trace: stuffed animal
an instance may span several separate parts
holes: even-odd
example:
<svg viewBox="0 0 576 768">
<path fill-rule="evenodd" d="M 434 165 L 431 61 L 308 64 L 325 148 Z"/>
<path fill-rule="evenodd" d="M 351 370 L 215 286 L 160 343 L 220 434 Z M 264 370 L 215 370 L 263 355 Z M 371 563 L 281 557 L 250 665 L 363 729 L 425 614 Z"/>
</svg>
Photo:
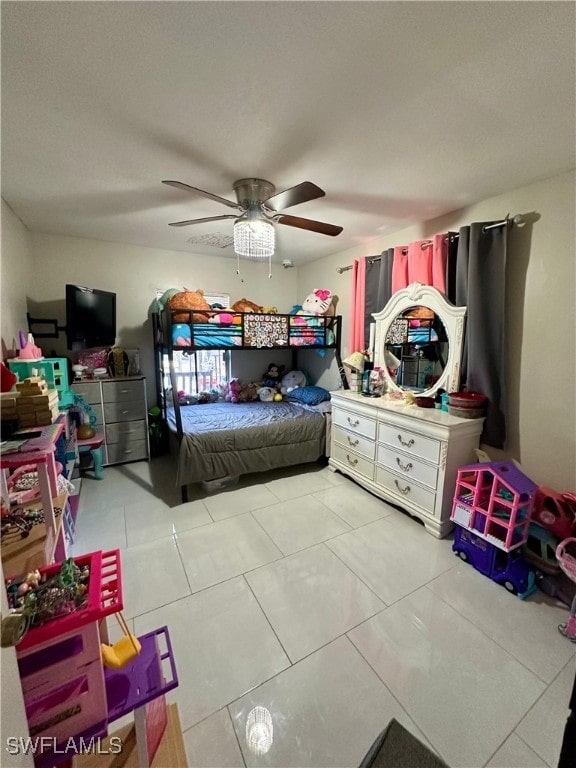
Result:
<svg viewBox="0 0 576 768">
<path fill-rule="evenodd" d="M 243 299 L 238 300 L 231 306 L 231 310 L 236 312 L 251 313 L 262 313 L 262 307 L 249 300 L 245 298 L 241 298 Z"/>
<path fill-rule="evenodd" d="M 322 315 L 326 315 L 332 303 L 332 291 L 328 289 L 314 289 L 314 291 L 306 297 L 302 305 L 302 314 Z"/>
<path fill-rule="evenodd" d="M 214 324 L 219 324 L 228 326 L 232 324 L 234 320 L 234 315 L 228 312 L 223 311 L 219 311 L 211 316 L 207 322 Z"/>
<path fill-rule="evenodd" d="M 180 292 L 180 290 L 176 288 L 170 288 L 165 291 L 160 298 L 156 300 L 156 307 L 159 312 L 165 309 L 169 299 L 176 294 Z"/>
<path fill-rule="evenodd" d="M 254 382 L 250 382 L 242 385 L 238 398 L 237 402 L 250 402 L 258 400 L 258 388 Z"/>
<path fill-rule="evenodd" d="M 301 371 L 289 371 L 282 379 L 280 392 L 285 395 L 297 388 L 300 387 L 306 386 L 306 375 Z"/>
<path fill-rule="evenodd" d="M 277 307 L 273 306 L 271 307 L 263 307 L 262 309 L 262 313 L 267 314 L 275 314 L 279 313 Z"/>
<path fill-rule="evenodd" d="M 263 402 L 272 402 L 274 399 L 275 391 L 272 387 L 267 386 L 263 387 L 257 390 L 258 398 Z"/>
<path fill-rule="evenodd" d="M 281 380 L 285 367 L 284 365 L 278 366 L 272 362 L 268 367 L 267 371 L 263 374 L 262 381 L 263 386 L 278 389 L 281 384 Z"/>
<path fill-rule="evenodd" d="M 176 312 L 173 310 L 210 310 L 210 306 L 206 300 L 202 290 L 192 291 L 185 290 L 175 294 L 168 299 L 167 305 L 169 309 L 173 311 L 172 321 L 176 323 L 185 323 L 190 321 L 190 316 L 192 322 L 206 322 L 209 317 L 209 313 L 200 313 Z"/>
<path fill-rule="evenodd" d="M 225 397 L 226 401 L 234 403 L 237 403 L 242 387 L 239 378 L 232 378 L 228 384 L 228 391 Z"/>
</svg>

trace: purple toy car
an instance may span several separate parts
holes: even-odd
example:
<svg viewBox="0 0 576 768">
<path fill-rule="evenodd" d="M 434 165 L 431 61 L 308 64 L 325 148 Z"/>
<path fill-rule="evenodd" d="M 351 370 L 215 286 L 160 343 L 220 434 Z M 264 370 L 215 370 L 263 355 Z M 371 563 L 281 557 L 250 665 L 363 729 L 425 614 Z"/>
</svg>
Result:
<svg viewBox="0 0 576 768">
<path fill-rule="evenodd" d="M 520 548 L 507 552 L 497 547 L 466 529 L 457 525 L 455 529 L 455 536 L 452 549 L 463 561 L 468 562 L 477 570 L 503 586 L 510 592 L 523 599 L 530 595 L 536 590 L 535 575 L 522 556 Z"/>
</svg>

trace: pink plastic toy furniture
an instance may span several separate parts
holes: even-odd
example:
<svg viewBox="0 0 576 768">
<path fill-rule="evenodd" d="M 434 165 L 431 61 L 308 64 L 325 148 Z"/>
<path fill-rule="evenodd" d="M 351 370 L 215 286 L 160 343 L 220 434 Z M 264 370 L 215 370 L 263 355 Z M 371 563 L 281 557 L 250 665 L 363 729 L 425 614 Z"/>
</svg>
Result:
<svg viewBox="0 0 576 768">
<path fill-rule="evenodd" d="M 469 530 L 504 551 L 510 551 L 526 542 L 534 501 L 534 496 L 537 486 L 512 463 L 513 462 L 486 462 L 464 466 L 459 469 L 457 479 L 451 519 L 459 525 Z"/>
<path fill-rule="evenodd" d="M 574 582 L 576 582 L 576 538 L 570 537 L 561 541 L 556 550 L 556 557 L 563 572 Z M 576 643 L 576 595 L 571 605 L 569 617 L 567 622 L 558 626 L 559 632 L 572 641 Z"/>
</svg>

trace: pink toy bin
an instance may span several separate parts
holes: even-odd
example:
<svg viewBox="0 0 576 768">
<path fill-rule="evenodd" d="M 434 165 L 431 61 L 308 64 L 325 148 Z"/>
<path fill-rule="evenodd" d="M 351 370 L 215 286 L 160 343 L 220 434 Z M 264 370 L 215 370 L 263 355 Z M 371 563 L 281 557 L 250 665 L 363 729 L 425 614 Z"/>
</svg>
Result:
<svg viewBox="0 0 576 768">
<path fill-rule="evenodd" d="M 82 608 L 64 616 L 56 617 L 51 621 L 31 628 L 16 646 L 19 657 L 30 649 L 36 651 L 52 644 L 54 639 L 89 623 L 99 621 L 105 617 L 123 609 L 120 558 L 120 550 L 112 550 L 106 552 L 98 551 L 73 558 L 76 565 L 82 568 L 88 566 L 90 570 L 87 602 Z M 60 562 L 39 569 L 41 576 L 49 577 L 55 575 L 61 568 Z M 7 582 L 15 581 L 13 576 Z"/>
</svg>

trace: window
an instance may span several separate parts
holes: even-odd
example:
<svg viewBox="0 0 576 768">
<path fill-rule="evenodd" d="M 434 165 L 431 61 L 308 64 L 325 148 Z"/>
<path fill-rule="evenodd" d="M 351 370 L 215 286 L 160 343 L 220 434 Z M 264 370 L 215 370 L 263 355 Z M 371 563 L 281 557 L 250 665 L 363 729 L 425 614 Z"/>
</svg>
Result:
<svg viewBox="0 0 576 768">
<path fill-rule="evenodd" d="M 174 351 L 173 356 L 177 390 L 183 391 L 187 394 L 196 394 L 214 389 L 218 389 L 219 385 L 228 381 L 230 377 L 230 352 L 226 350 L 200 350 L 195 352 L 179 351 Z M 226 294 L 217 294 L 205 294 L 205 299 L 211 306 L 218 305 L 225 307 L 230 307 L 230 297 Z M 165 354 L 163 359 L 164 385 L 166 389 L 171 387 L 168 356 Z M 158 299 L 165 291 L 157 291 Z"/>
</svg>

